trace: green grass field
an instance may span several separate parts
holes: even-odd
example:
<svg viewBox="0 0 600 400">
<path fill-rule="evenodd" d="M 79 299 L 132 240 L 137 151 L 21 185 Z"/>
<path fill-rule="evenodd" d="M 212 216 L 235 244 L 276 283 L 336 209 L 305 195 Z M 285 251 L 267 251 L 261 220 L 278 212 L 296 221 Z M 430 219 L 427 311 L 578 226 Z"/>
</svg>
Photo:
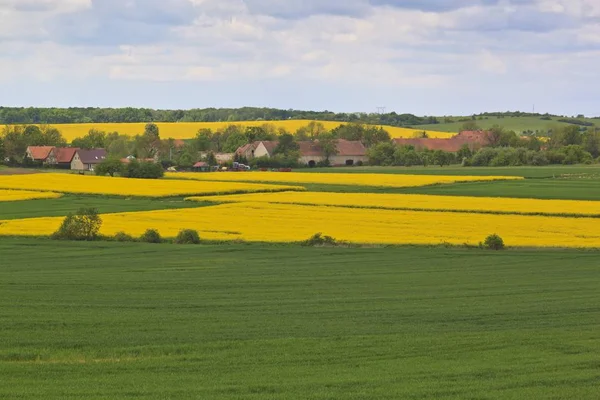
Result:
<svg viewBox="0 0 600 400">
<path fill-rule="evenodd" d="M 81 208 L 95 208 L 101 213 L 113 213 L 122 212 L 145 211 L 164 209 L 191 208 L 203 206 L 203 203 L 191 202 L 184 201 L 183 198 L 166 198 L 156 199 L 134 198 L 124 198 L 104 196 L 68 195 L 62 197 L 57 199 L 35 200 L 8 202 L 4 202 L 0 203 L 0 220 L 27 218 L 37 217 L 64 216 L 71 212 L 75 212 Z"/>
<path fill-rule="evenodd" d="M 461 176 L 465 175 L 478 176 L 519 176 L 527 178 L 548 178 L 577 175 L 596 175 L 600 177 L 600 164 L 593 164 L 591 165 L 575 165 L 571 166 L 557 165 L 539 167 L 531 166 L 507 167 L 464 167 L 457 165 L 441 167 L 437 166 L 432 166 L 424 167 L 420 166 L 410 167 L 340 167 L 305 169 L 299 172 L 326 173 L 366 173 L 389 174 L 441 175 L 457 175 Z"/>
<path fill-rule="evenodd" d="M 488 129 L 496 125 L 501 126 L 508 130 L 513 130 L 518 133 L 529 130 L 534 131 L 538 130 L 542 131 L 546 131 L 556 126 L 571 125 L 557 120 L 562 118 L 553 117 L 552 120 L 543 120 L 538 117 L 506 117 L 502 118 L 494 117 L 488 117 L 488 119 L 475 120 L 481 129 Z M 426 130 L 433 130 L 447 132 L 458 132 L 465 122 L 455 122 L 453 123 L 445 123 L 415 126 L 415 128 Z M 590 122 L 600 126 L 600 120 L 596 119 L 584 118 L 583 121 Z M 462 117 L 451 117 L 456 121 Z M 440 122 L 444 120 L 444 117 L 439 117 Z"/>
<path fill-rule="evenodd" d="M 231 399 L 597 399 L 600 376 L 598 303 L 599 253 L 574 251 L 513 251 L 498 253 L 471 250 L 420 248 L 328 249 L 257 245 L 197 246 L 56 242 L 44 240 L 2 239 L 0 330 L 0 397 L 26 399 L 123 399 L 128 398 Z"/>
<path fill-rule="evenodd" d="M 550 199 L 591 200 L 600 201 L 600 178 L 594 179 L 529 179 L 521 181 L 509 181 L 462 183 L 447 185 L 440 185 L 425 187 L 410 188 L 396 191 L 396 193 L 407 193 L 437 195 L 471 196 L 486 197 L 504 197 Z"/>
</svg>

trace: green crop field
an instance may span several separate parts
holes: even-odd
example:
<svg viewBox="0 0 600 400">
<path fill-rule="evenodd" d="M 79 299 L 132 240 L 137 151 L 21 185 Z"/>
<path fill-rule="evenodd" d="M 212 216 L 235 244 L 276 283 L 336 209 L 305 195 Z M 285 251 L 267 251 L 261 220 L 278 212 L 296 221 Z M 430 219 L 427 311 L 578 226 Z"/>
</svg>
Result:
<svg viewBox="0 0 600 400">
<path fill-rule="evenodd" d="M 488 129 L 496 125 L 501 126 L 508 130 L 513 130 L 519 133 L 525 131 L 546 131 L 556 126 L 571 125 L 567 123 L 557 121 L 562 118 L 554 117 L 550 120 L 543 120 L 539 117 L 505 117 L 501 118 L 497 117 L 482 118 L 475 121 L 481 129 Z M 426 130 L 433 130 L 447 132 L 458 132 L 465 122 L 459 122 L 460 117 L 451 117 L 457 122 L 449 123 L 445 123 L 415 126 L 415 128 Z M 596 125 L 600 125 L 600 119 L 581 118 L 585 122 L 590 122 Z M 444 121 L 444 117 L 438 117 L 440 121 Z"/>
<path fill-rule="evenodd" d="M 159 199 L 129 198 L 104 196 L 70 195 L 66 195 L 57 199 L 33 200 L 10 202 L 2 202 L 0 208 L 0 220 L 40 217 L 63 216 L 71 212 L 75 212 L 82 207 L 91 208 L 95 208 L 101 213 L 109 213 L 143 211 L 166 209 L 189 208 L 198 207 L 203 205 L 203 203 L 193 202 L 187 202 L 182 198 L 163 198 Z"/>
<path fill-rule="evenodd" d="M 597 399 L 600 366 L 598 266 L 600 262 L 599 252 L 563 251 L 510 251 L 501 253 L 441 248 L 412 248 L 332 249 L 253 245 L 197 246 L 56 242 L 46 240 L 2 239 L 0 243 L 1 264 L 0 397 L 10 399 L 112 399 L 139 398 L 162 399 L 467 399 Z"/>
<path fill-rule="evenodd" d="M 426 187 L 410 188 L 396 191 L 396 193 L 409 193 L 435 195 L 471 196 L 486 197 L 502 197 L 525 198 L 552 199 L 591 200 L 600 201 L 600 177 L 592 178 L 528 179 L 520 181 L 479 182 L 475 183 L 460 183 L 449 185 L 438 185 Z"/>
<path fill-rule="evenodd" d="M 405 167 L 343 167 L 319 168 L 302 170 L 302 172 L 325 173 L 361 173 L 394 174 L 437 175 L 457 175 L 486 176 L 521 176 L 527 178 L 549 178 L 565 176 L 582 175 L 595 175 L 600 176 L 600 164 L 593 164 L 591 165 L 562 165 L 540 166 L 494 167 L 464 167 L 456 165 L 443 167 L 435 166 L 421 167 L 423 166 Z"/>
</svg>

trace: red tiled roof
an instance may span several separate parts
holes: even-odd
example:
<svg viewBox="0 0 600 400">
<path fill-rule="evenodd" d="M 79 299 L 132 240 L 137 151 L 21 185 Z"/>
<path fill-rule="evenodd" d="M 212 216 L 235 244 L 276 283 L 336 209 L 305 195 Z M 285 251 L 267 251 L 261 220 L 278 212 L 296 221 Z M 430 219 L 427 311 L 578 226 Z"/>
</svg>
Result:
<svg viewBox="0 0 600 400">
<path fill-rule="evenodd" d="M 339 139 L 336 144 L 337 151 L 337 155 L 344 156 L 364 156 L 368 153 L 365 147 L 360 141 L 351 141 Z"/>
<path fill-rule="evenodd" d="M 307 141 L 300 141 L 298 142 L 300 155 L 303 156 L 315 156 L 319 157 L 324 155 L 323 154 L 322 149 L 319 147 L 317 142 Z"/>
<path fill-rule="evenodd" d="M 45 161 L 48 157 L 50 153 L 54 148 L 53 146 L 29 146 L 27 149 L 33 160 L 38 161 Z"/>
<path fill-rule="evenodd" d="M 337 155 L 342 156 L 366 156 L 367 151 L 363 144 L 359 141 L 350 141 L 342 139 L 338 139 L 336 142 Z M 324 156 L 323 152 L 317 141 L 313 142 L 309 141 L 298 142 L 300 154 L 303 156 Z"/>
<path fill-rule="evenodd" d="M 181 148 L 185 146 L 185 142 L 184 141 L 180 139 L 175 139 L 177 140 L 174 140 L 173 144 L 175 148 Z"/>
<path fill-rule="evenodd" d="M 278 145 L 278 141 L 263 141 L 259 142 L 256 142 L 256 147 L 258 147 L 258 144 L 261 143 L 264 145 L 268 152 L 268 153 L 272 155 L 273 154 L 275 149 Z"/>
<path fill-rule="evenodd" d="M 236 154 L 237 154 L 241 156 L 248 152 L 249 150 L 253 150 L 254 148 L 254 143 L 250 143 L 240 147 L 236 150 Z"/>
<path fill-rule="evenodd" d="M 488 145 L 489 141 L 488 132 L 482 131 L 464 131 L 448 139 L 424 138 L 402 138 L 394 139 L 395 144 L 399 146 L 413 146 L 419 150 L 425 149 L 432 150 L 440 150 L 448 152 L 457 152 L 465 145 L 472 149 Z"/>
<path fill-rule="evenodd" d="M 193 165 L 194 168 L 208 167 L 209 165 L 205 162 L 198 162 Z"/>
<path fill-rule="evenodd" d="M 79 149 L 77 148 L 60 148 L 56 147 L 58 148 L 54 148 L 53 153 L 57 163 L 71 163 L 72 160 L 75 154 Z"/>
</svg>

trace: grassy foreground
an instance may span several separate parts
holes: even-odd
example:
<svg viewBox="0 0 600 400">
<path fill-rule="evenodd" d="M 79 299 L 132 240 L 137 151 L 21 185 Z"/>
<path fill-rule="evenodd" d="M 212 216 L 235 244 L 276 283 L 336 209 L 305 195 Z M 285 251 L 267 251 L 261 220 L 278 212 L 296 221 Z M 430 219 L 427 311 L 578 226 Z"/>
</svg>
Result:
<svg viewBox="0 0 600 400">
<path fill-rule="evenodd" d="M 91 399 L 124 398 L 289 399 L 522 399 L 527 398 L 596 399 L 600 374 L 598 320 L 600 252 L 514 251 L 495 253 L 472 250 L 414 248 L 376 249 L 334 249 L 255 245 L 197 246 L 55 242 L 42 240 L 0 239 L 0 300 L 0 398 Z"/>
</svg>

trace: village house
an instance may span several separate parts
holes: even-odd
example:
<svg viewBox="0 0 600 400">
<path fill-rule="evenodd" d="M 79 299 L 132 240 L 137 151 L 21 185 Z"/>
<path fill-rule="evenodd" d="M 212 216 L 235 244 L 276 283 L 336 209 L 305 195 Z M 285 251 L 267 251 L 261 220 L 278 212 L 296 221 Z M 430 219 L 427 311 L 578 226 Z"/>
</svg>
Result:
<svg viewBox="0 0 600 400">
<path fill-rule="evenodd" d="M 236 153 L 238 157 L 241 157 L 249 160 L 253 158 L 265 157 L 269 158 L 273 156 L 278 143 L 277 141 L 257 141 L 252 143 L 247 144 L 237 149 Z"/>
<path fill-rule="evenodd" d="M 359 141 L 350 141 L 339 138 L 336 142 L 336 153 L 329 156 L 329 161 L 331 165 L 345 165 L 349 166 L 367 162 L 368 160 L 366 147 Z M 248 160 L 261 157 L 272 157 L 278 144 L 278 141 L 259 141 L 247 144 L 238 148 L 235 154 Z M 325 161 L 327 157 L 318 143 L 318 141 L 298 141 L 300 157 L 298 161 L 300 164 L 314 167 L 319 163 Z"/>
<path fill-rule="evenodd" d="M 25 157 L 35 162 L 45 163 L 47 160 L 50 153 L 54 148 L 53 146 L 27 146 L 26 153 Z"/>
<path fill-rule="evenodd" d="M 78 148 L 60 147 L 53 147 L 48 156 L 45 164 L 58 168 L 67 169 L 71 169 L 71 163 L 76 153 L 79 149 Z"/>
<path fill-rule="evenodd" d="M 441 138 L 400 138 L 394 139 L 394 143 L 399 146 L 412 146 L 418 150 L 441 150 L 447 152 L 457 152 L 466 145 L 472 152 L 478 150 L 490 144 L 489 132 L 483 131 L 464 131 L 447 139 Z"/>
<path fill-rule="evenodd" d="M 336 153 L 329 156 L 329 164 L 336 166 L 351 166 L 368 162 L 367 150 L 363 144 L 359 141 L 350 141 L 339 138 L 336 142 Z M 326 161 L 326 156 L 321 147 L 319 146 L 318 141 L 313 142 L 309 141 L 302 141 L 298 143 L 300 150 L 300 156 L 299 163 L 311 167 L 315 166 L 320 162 Z"/>
<path fill-rule="evenodd" d="M 94 171 L 95 166 L 99 164 L 106 159 L 107 155 L 106 150 L 102 149 L 93 149 L 91 150 L 77 150 L 75 154 L 71 163 L 71 169 L 81 171 Z"/>
</svg>

